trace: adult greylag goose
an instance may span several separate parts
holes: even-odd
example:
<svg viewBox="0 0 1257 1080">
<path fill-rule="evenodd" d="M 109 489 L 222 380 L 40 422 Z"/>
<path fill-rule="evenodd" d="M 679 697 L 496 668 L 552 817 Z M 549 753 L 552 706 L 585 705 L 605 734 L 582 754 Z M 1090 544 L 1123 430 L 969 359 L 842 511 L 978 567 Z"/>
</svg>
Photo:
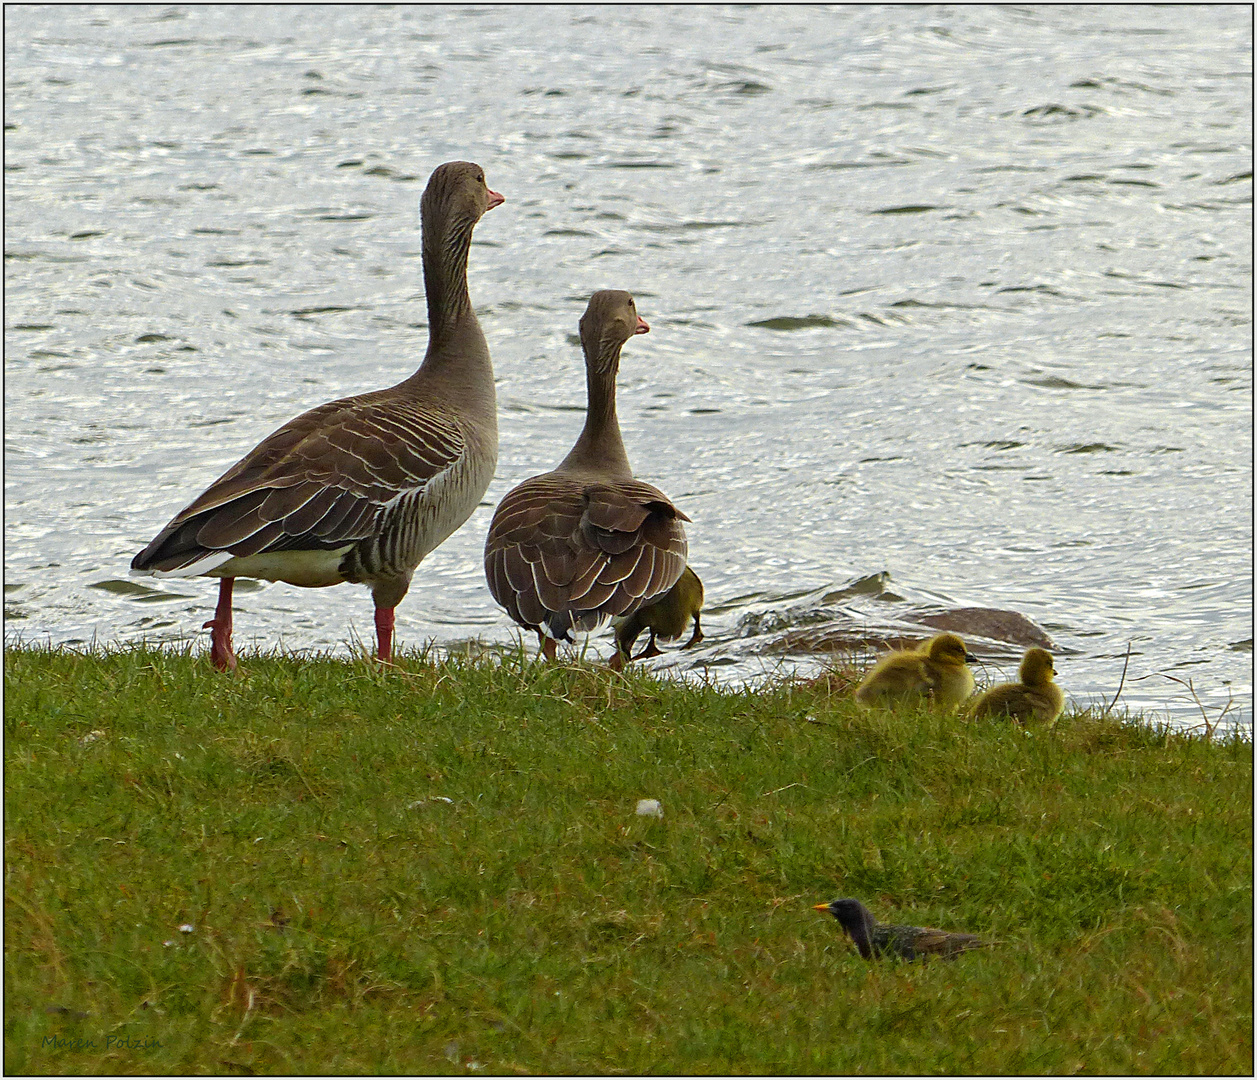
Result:
<svg viewBox="0 0 1257 1080">
<path fill-rule="evenodd" d="M 695 572 L 687 566 L 671 589 L 660 597 L 642 605 L 630 615 L 613 619 L 617 649 L 621 665 L 630 659 L 641 660 L 663 654 L 656 644 L 656 637 L 673 641 L 681 636 L 692 619 L 693 633 L 681 650 L 689 649 L 703 640 L 700 619 L 704 598 L 703 584 Z M 642 631 L 650 630 L 648 645 L 635 657 L 631 657 L 632 646 Z"/>
<path fill-rule="evenodd" d="M 1055 673 L 1053 658 L 1048 651 L 1038 647 L 1027 650 L 1019 667 L 1019 682 L 996 685 L 983 692 L 972 705 L 972 715 L 976 718 L 995 716 L 1007 716 L 1023 724 L 1031 720 L 1050 723 L 1058 718 L 1064 708 L 1064 695 L 1061 689 L 1053 680 Z"/>
<path fill-rule="evenodd" d="M 622 347 L 632 336 L 649 332 L 629 292 L 606 289 L 593 294 L 579 325 L 586 366 L 588 402 L 585 425 L 573 448 L 555 470 L 524 481 L 501 500 L 492 519 L 485 545 L 485 568 L 490 591 L 517 624 L 538 633 L 545 657 L 554 659 L 557 641 L 573 642 L 572 631 L 594 632 L 614 616 L 631 615 L 639 606 L 669 591 L 686 567 L 687 545 L 682 523 L 689 520 L 659 489 L 635 479 L 623 444 L 616 411 L 615 386 Z M 611 666 L 621 667 L 618 651 Z"/>
<path fill-rule="evenodd" d="M 466 521 L 487 489 L 496 468 L 497 432 L 494 377 L 487 345 L 468 295 L 467 262 L 472 230 L 483 214 L 505 200 L 487 187 L 480 165 L 452 161 L 435 169 L 421 199 L 422 257 L 429 321 L 429 343 L 423 362 L 413 375 L 392 387 L 327 403 L 300 415 L 273 432 L 184 509 L 132 560 L 132 571 L 163 577 L 215 576 L 221 579 L 216 613 L 211 621 L 211 659 L 220 670 L 233 669 L 231 601 L 234 577 L 241 576 L 315 587 L 351 582 L 369 585 L 374 599 L 378 657 L 387 663 L 391 657 L 395 613 L 421 560 Z"/>
<path fill-rule="evenodd" d="M 974 680 L 966 661 L 976 661 L 976 657 L 969 653 L 962 639 L 954 633 L 943 633 L 931 638 L 917 649 L 895 651 L 883 656 L 864 678 L 855 692 L 856 701 L 867 706 L 889 706 L 898 702 L 910 702 L 915 699 L 927 700 L 935 706 L 951 708 L 965 700 L 974 690 Z"/>
</svg>

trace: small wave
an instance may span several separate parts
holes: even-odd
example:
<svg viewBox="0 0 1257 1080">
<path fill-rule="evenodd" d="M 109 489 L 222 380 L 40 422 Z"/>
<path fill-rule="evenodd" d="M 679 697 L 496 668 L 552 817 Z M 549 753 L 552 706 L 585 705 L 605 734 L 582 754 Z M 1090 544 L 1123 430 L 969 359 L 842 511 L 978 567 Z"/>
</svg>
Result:
<svg viewBox="0 0 1257 1080">
<path fill-rule="evenodd" d="M 762 320 L 749 322 L 743 325 L 779 331 L 789 331 L 813 328 L 853 327 L 855 324 L 847 320 L 836 320 L 827 316 L 810 315 L 802 317 L 781 316 Z"/>
</svg>

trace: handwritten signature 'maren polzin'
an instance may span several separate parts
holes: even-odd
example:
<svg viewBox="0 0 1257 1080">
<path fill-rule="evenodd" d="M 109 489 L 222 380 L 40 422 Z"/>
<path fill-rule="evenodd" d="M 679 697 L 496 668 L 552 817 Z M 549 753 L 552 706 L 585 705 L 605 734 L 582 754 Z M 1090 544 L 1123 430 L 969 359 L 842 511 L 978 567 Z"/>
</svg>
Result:
<svg viewBox="0 0 1257 1080">
<path fill-rule="evenodd" d="M 133 1037 L 129 1035 L 106 1035 L 103 1041 L 103 1049 L 151 1049 L 161 1048 L 163 1044 L 156 1037 Z M 45 1036 L 41 1043 L 41 1048 L 50 1048 L 61 1050 L 85 1051 L 102 1049 L 97 1040 L 93 1038 L 87 1039 L 78 1037 L 74 1038 L 51 1036 Z"/>
</svg>

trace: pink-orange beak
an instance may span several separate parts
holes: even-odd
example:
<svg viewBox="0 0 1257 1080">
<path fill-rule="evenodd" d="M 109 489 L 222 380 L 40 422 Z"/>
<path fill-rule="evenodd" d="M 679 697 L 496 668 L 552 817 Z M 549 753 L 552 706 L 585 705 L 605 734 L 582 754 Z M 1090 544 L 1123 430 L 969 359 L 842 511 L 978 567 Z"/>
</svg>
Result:
<svg viewBox="0 0 1257 1080">
<path fill-rule="evenodd" d="M 813 906 L 813 910 L 821 911 L 828 913 L 830 909 L 828 903 L 820 903 Z"/>
<path fill-rule="evenodd" d="M 649 325 L 638 315 L 637 325 L 634 331 L 635 335 L 648 333 L 650 329 Z"/>
<path fill-rule="evenodd" d="M 505 201 L 504 196 L 490 189 L 488 189 L 489 199 L 487 210 L 490 210 L 500 205 Z"/>
</svg>

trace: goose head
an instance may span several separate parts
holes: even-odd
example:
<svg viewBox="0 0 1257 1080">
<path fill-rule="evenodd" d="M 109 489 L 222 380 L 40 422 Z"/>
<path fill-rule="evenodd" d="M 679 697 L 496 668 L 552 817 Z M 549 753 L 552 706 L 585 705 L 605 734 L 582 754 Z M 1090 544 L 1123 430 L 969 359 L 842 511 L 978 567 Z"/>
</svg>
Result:
<svg viewBox="0 0 1257 1080">
<path fill-rule="evenodd" d="M 638 315 L 632 295 L 624 290 L 599 290 L 592 295 L 586 310 L 580 321 L 580 338 L 588 363 L 601 371 L 613 369 L 618 361 L 620 349 L 632 336 L 649 332 L 649 325 Z"/>
<path fill-rule="evenodd" d="M 488 188 L 483 169 L 474 162 L 455 161 L 440 165 L 432 174 L 421 199 L 421 214 L 426 222 L 442 218 L 474 224 L 489 210 L 505 202 L 504 197 Z"/>
<path fill-rule="evenodd" d="M 942 665 L 960 667 L 967 662 L 976 662 L 978 658 L 968 651 L 963 641 L 958 635 L 951 633 L 944 633 L 935 636 L 928 641 L 924 650 L 931 661 Z"/>
<path fill-rule="evenodd" d="M 1020 681 L 1027 686 L 1045 686 L 1052 682 L 1055 672 L 1053 658 L 1049 652 L 1041 648 L 1031 648 L 1026 653 L 1020 665 L 1019 674 Z"/>
</svg>

